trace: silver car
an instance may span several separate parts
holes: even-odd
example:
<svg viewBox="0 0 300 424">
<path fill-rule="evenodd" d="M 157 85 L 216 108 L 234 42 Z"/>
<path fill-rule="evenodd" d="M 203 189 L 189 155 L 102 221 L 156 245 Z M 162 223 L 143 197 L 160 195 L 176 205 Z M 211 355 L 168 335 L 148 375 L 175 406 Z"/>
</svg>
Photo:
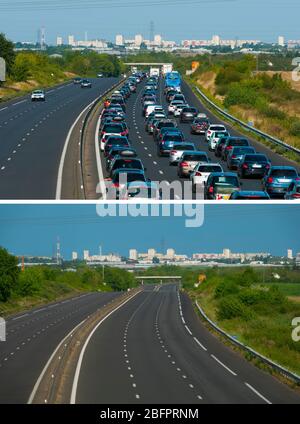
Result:
<svg viewBox="0 0 300 424">
<path fill-rule="evenodd" d="M 178 163 L 184 151 L 196 151 L 196 148 L 194 144 L 192 143 L 179 142 L 175 142 L 172 149 L 170 153 L 169 160 L 169 165 L 173 165 Z"/>
<path fill-rule="evenodd" d="M 178 176 L 181 177 L 189 177 L 191 173 L 199 162 L 204 162 L 208 163 L 211 161 L 208 157 L 206 152 L 200 151 L 188 152 L 190 151 L 184 151 L 182 155 L 178 164 Z"/>
</svg>

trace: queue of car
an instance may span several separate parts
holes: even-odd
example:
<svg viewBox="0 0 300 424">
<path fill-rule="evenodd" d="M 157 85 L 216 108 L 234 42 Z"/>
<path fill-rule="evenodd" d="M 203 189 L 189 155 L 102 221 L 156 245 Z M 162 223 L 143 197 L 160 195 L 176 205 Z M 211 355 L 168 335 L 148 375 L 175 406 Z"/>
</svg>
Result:
<svg viewBox="0 0 300 424">
<path fill-rule="evenodd" d="M 204 198 L 213 200 L 270 199 L 269 197 L 300 198 L 300 179 L 295 168 L 282 166 L 274 166 L 265 154 L 257 152 L 246 137 L 232 136 L 224 125 L 210 122 L 209 118 L 195 108 L 190 106 L 180 88 L 166 87 L 164 91 L 168 105 L 166 117 L 161 104 L 157 104 L 156 87 L 150 85 L 146 86 L 142 99 L 143 114 L 146 118 L 145 129 L 148 133 L 153 135 L 154 140 L 157 144 L 157 156 L 169 156 L 169 165 L 177 165 L 177 173 L 180 178 L 190 178 L 194 193 L 199 188 L 204 190 Z M 208 145 L 208 150 L 215 153 L 216 159 L 213 163 L 205 151 L 198 151 L 195 144 L 186 139 L 177 122 L 190 124 L 190 133 L 194 135 L 203 135 Z M 241 179 L 254 178 L 261 180 L 262 189 L 258 191 L 243 191 Z M 229 171 L 224 171 L 222 161 L 226 164 Z"/>
<path fill-rule="evenodd" d="M 142 161 L 138 156 L 136 150 L 131 146 L 128 126 L 126 122 L 126 103 L 130 96 L 137 92 L 137 85 L 145 79 L 146 75 L 143 73 L 135 73 L 124 83 L 122 87 L 115 91 L 109 98 L 105 99 L 104 108 L 100 116 L 99 135 L 99 146 L 106 163 L 105 165 L 107 174 L 106 182 L 106 186 L 108 194 L 113 199 L 129 200 L 136 197 L 158 199 L 159 193 L 156 185 L 147 178 L 146 173 L 146 169 Z M 157 83 L 155 79 L 148 81 L 148 89 L 152 91 L 153 83 Z M 145 100 L 148 101 L 149 97 L 145 96 Z"/>
</svg>

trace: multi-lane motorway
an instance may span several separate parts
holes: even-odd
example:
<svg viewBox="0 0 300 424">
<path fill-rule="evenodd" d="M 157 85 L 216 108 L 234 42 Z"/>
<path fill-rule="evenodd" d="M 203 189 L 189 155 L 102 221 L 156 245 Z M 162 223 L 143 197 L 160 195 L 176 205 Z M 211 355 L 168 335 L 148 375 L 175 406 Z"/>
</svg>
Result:
<svg viewBox="0 0 300 424">
<path fill-rule="evenodd" d="M 1 103 L 0 108 L 0 199 L 55 199 L 59 165 L 65 141 L 71 126 L 84 108 L 118 81 L 114 78 L 92 79 L 92 89 L 83 89 L 79 86 L 69 83 L 51 89 L 46 92 L 46 103 L 32 103 L 29 96 L 5 103 Z"/>
<path fill-rule="evenodd" d="M 224 345 L 201 324 L 193 309 L 191 302 L 186 295 L 180 294 L 175 284 L 166 285 L 146 288 L 107 319 L 96 331 L 90 341 L 84 354 L 78 381 L 76 382 L 76 403 L 118 404 L 131 404 L 135 403 L 150 404 L 179 404 L 256 403 L 260 404 L 279 403 L 300 403 L 300 396 L 267 374 L 254 367 Z"/>
<path fill-rule="evenodd" d="M 178 178 L 176 166 L 170 166 L 168 157 L 159 157 L 157 154 L 157 146 L 152 136 L 145 131 L 145 120 L 142 114 L 141 98 L 145 82 L 138 85 L 137 94 L 131 97 L 127 103 L 126 118 L 129 127 L 130 139 L 131 144 L 136 150 L 144 165 L 147 169 L 147 177 L 154 181 L 166 181 L 171 183 L 179 179 L 182 183 L 186 180 Z M 242 136 L 236 129 L 232 128 L 229 124 L 222 121 L 203 105 L 190 88 L 187 83 L 183 82 L 182 90 L 187 102 L 190 106 L 195 107 L 201 112 L 205 113 L 209 118 L 211 123 L 220 123 L 225 125 L 232 136 Z M 220 162 L 225 172 L 229 171 L 226 163 L 219 158 L 215 157 L 214 153 L 208 150 L 208 144 L 205 140 L 204 136 L 194 135 L 190 134 L 190 124 L 181 124 L 177 118 L 178 126 L 182 131 L 185 137 L 185 140 L 194 143 L 198 150 L 205 151 L 213 162 Z M 300 168 L 296 164 L 281 156 L 262 144 L 251 138 L 249 133 L 248 139 L 257 152 L 265 153 L 271 161 L 273 165 L 287 165 L 294 166 L 299 172 Z M 262 190 L 261 183 L 259 179 L 242 179 L 242 190 Z M 167 114 L 167 103 L 163 92 L 164 82 L 161 77 L 158 92 L 158 101 L 164 108 Z M 102 157 L 102 166 L 104 177 L 107 176 L 105 172 L 105 161 Z M 178 194 L 174 199 L 179 199 Z"/>
<path fill-rule="evenodd" d="M 43 368 L 51 355 L 63 338 L 75 327 L 90 315 L 116 298 L 120 293 L 92 293 L 69 299 L 41 307 L 28 312 L 14 316 L 7 321 L 7 342 L 0 342 L 0 403 L 3 404 L 19 403 L 23 404 L 27 402 L 35 384 Z"/>
<path fill-rule="evenodd" d="M 300 403 L 300 395 L 268 374 L 256 368 L 226 346 L 206 329 L 195 313 L 191 302 L 185 293 L 180 293 L 176 284 L 165 284 L 156 286 L 149 285 L 118 307 L 112 305 L 112 311 L 95 327 L 86 343 L 82 344 L 80 359 L 73 364 L 77 369 L 75 374 L 69 376 L 68 387 L 72 388 L 72 396 L 64 395 L 71 403 L 120 404 L 188 404 L 247 403 L 251 404 L 290 403 Z M 0 344 L 0 403 L 26 403 L 32 393 L 38 379 L 57 346 L 78 324 L 115 299 L 118 293 L 93 293 L 48 305 L 10 318 L 7 325 L 8 329 L 7 341 Z"/>
</svg>

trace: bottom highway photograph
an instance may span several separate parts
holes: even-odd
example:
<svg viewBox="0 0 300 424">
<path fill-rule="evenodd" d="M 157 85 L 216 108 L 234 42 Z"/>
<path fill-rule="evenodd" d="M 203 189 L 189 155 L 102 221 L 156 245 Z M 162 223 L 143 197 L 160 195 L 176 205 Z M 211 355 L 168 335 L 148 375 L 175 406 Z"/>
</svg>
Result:
<svg viewBox="0 0 300 424">
<path fill-rule="evenodd" d="M 181 405 L 193 405 L 200 409 L 203 404 L 300 404 L 300 246 L 298 221 L 300 205 L 246 204 L 233 205 L 181 205 L 181 214 L 178 206 L 159 205 L 159 213 L 150 205 L 128 205 L 126 215 L 121 205 L 39 204 L 18 205 L 0 204 L 0 404 L 39 405 L 65 404 L 122 405 L 170 405 L 177 408 Z"/>
</svg>

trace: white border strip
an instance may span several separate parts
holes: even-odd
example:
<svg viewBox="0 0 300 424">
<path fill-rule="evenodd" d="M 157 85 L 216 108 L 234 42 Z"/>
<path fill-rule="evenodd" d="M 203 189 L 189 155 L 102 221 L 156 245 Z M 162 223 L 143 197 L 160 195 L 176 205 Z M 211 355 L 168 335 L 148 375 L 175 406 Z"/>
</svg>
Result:
<svg viewBox="0 0 300 424">
<path fill-rule="evenodd" d="M 31 405 L 35 397 L 40 384 L 49 366 L 57 352 L 65 341 L 69 338 L 74 331 L 86 321 L 86 319 L 81 322 L 69 332 L 65 338 L 61 341 L 50 357 L 44 368 L 37 381 L 35 385 L 27 403 Z"/>
<path fill-rule="evenodd" d="M 106 200 L 106 188 L 104 182 L 104 177 L 102 165 L 100 150 L 99 143 L 99 135 L 101 120 L 101 116 L 99 116 L 97 123 L 95 137 L 95 144 L 96 160 L 98 175 L 100 187 L 102 195 L 102 199 L 100 200 Z"/>
<path fill-rule="evenodd" d="M 97 99 L 99 97 L 96 97 L 80 114 L 75 121 L 71 127 L 66 138 L 61 158 L 59 166 L 57 181 L 56 194 L 55 198 L 57 199 L 55 200 L 60 200 L 61 198 L 62 185 L 62 181 L 64 166 L 66 154 L 71 137 L 73 131 L 75 127 L 81 118 L 84 113 L 92 106 Z"/>
<path fill-rule="evenodd" d="M 81 351 L 79 359 L 77 365 L 73 382 L 71 395 L 70 404 L 75 404 L 76 402 L 76 397 L 79 378 L 83 359 L 86 349 L 91 339 L 94 334 L 104 321 L 108 318 L 114 313 L 139 294 L 142 292 L 140 291 L 125 301 L 108 314 L 97 324 L 91 332 L 86 341 Z"/>
</svg>

